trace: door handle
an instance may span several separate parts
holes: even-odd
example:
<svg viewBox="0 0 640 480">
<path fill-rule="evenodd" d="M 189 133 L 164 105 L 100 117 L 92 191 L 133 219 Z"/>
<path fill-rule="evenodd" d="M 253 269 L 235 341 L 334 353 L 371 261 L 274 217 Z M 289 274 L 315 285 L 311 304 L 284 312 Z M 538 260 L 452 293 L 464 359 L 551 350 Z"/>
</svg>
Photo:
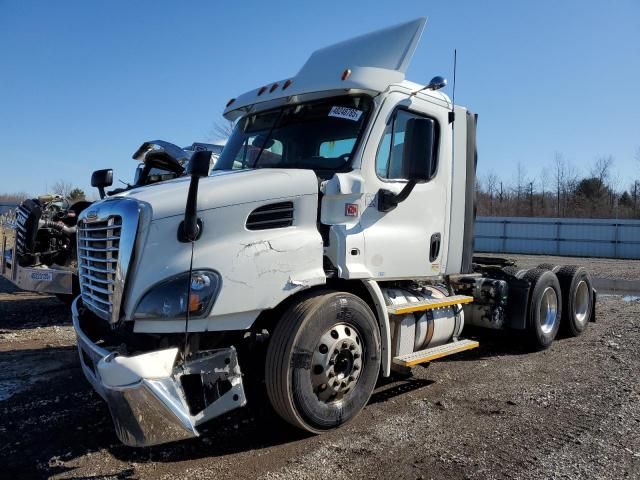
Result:
<svg viewBox="0 0 640 480">
<path fill-rule="evenodd" d="M 438 258 L 441 246 L 441 233 L 434 233 L 431 237 L 430 243 L 429 256 L 429 261 L 434 262 Z"/>
</svg>

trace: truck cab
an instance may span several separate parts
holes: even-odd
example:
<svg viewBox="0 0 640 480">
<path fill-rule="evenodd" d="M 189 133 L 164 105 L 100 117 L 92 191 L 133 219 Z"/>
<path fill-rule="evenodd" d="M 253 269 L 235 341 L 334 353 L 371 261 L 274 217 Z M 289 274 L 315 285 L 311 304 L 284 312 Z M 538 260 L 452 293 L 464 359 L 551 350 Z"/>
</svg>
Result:
<svg viewBox="0 0 640 480">
<path fill-rule="evenodd" d="M 476 116 L 440 91 L 446 82 L 438 76 L 425 86 L 405 80 L 405 73 L 427 20 L 418 19 L 315 51 L 296 76 L 262 85 L 228 102 L 224 114 L 236 126 L 210 173 L 210 159 L 193 154 L 187 176 L 110 197 L 83 212 L 79 222 L 78 263 L 82 289 L 72 308 L 82 368 L 88 380 L 109 405 L 119 438 L 128 445 L 143 446 L 198 436 L 201 424 L 252 401 L 268 400 L 281 419 L 309 432 L 320 433 L 348 422 L 366 405 L 379 375 L 406 372 L 411 366 L 479 346 L 477 341 L 461 338 L 465 322 L 492 328 L 512 328 L 526 331 L 537 348 L 547 348 L 560 328 L 563 288 L 552 269 L 520 274 L 494 264 L 480 265 L 473 261 L 473 241 Z M 575 271 L 571 278 L 586 284 L 589 313 L 595 301 L 588 277 Z M 575 320 L 583 329 L 591 314 Z"/>
</svg>

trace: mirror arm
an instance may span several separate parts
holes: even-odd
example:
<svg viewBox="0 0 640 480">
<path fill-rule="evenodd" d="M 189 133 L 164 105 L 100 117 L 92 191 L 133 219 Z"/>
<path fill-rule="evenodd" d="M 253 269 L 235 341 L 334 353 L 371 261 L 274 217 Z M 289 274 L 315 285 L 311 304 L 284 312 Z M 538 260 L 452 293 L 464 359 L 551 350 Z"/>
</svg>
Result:
<svg viewBox="0 0 640 480">
<path fill-rule="evenodd" d="M 397 194 L 391 191 L 382 189 L 378 192 L 378 210 L 382 212 L 388 212 L 396 208 L 398 204 L 406 200 L 416 185 L 416 180 L 409 180 L 402 190 Z"/>
<path fill-rule="evenodd" d="M 98 187 L 99 194 L 101 199 L 104 199 L 105 195 L 105 190 L 103 186 L 99 186 L 101 187 Z"/>
<path fill-rule="evenodd" d="M 184 219 L 181 223 L 178 230 L 178 240 L 185 243 L 196 241 L 200 237 L 202 230 L 202 222 L 197 216 L 197 195 L 198 191 L 199 177 L 195 175 L 192 175 L 190 181 L 185 211 Z"/>
</svg>

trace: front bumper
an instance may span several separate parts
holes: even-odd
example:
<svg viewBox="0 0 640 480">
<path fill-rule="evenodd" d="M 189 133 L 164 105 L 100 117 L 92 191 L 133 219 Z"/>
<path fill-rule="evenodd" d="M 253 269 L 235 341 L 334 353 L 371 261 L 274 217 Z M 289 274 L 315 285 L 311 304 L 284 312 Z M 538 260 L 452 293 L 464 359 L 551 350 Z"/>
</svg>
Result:
<svg viewBox="0 0 640 480">
<path fill-rule="evenodd" d="M 86 378 L 107 403 L 119 438 L 125 444 L 131 446 L 149 446 L 199 436 L 196 426 L 246 404 L 240 369 L 235 348 L 231 347 L 200 353 L 196 359 L 179 366 L 174 365 L 179 348 L 171 348 L 130 356 L 121 355 L 97 344 L 81 329 L 80 298 L 76 298 L 72 306 L 73 323 L 76 334 L 81 366 Z M 202 390 L 194 393 L 194 379 Z M 188 393 L 184 385 L 190 385 Z"/>
<path fill-rule="evenodd" d="M 0 257 L 2 261 L 0 265 L 0 274 L 21 289 L 29 291 L 58 294 L 72 294 L 73 278 L 73 271 L 61 268 L 39 267 L 21 267 L 18 263 L 16 257 L 16 230 L 8 224 L 2 224 L 0 227 Z"/>
</svg>

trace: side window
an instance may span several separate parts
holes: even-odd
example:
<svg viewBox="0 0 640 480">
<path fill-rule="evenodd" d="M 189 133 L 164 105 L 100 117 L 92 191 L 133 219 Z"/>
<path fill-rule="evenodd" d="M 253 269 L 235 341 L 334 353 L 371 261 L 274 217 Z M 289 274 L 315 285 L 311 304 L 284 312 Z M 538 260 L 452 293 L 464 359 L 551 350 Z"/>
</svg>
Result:
<svg viewBox="0 0 640 480">
<path fill-rule="evenodd" d="M 379 146 L 376 158 L 376 172 L 379 177 L 389 179 L 406 179 L 405 170 L 403 159 L 404 138 L 408 119 L 423 117 L 404 110 L 397 110 L 394 115 L 391 121 L 386 127 Z M 434 164 L 431 174 L 433 175 L 437 168 L 437 164 Z"/>
</svg>

